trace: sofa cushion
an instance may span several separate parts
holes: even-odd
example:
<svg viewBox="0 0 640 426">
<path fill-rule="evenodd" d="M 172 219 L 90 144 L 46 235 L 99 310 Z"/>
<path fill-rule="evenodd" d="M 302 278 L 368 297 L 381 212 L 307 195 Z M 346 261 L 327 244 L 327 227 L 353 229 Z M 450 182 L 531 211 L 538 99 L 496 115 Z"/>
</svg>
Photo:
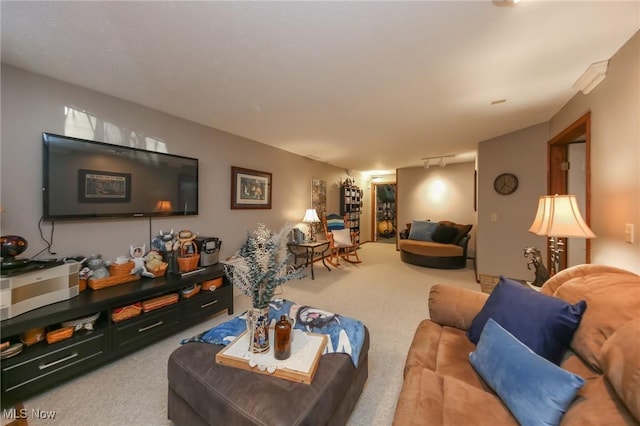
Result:
<svg viewBox="0 0 640 426">
<path fill-rule="evenodd" d="M 404 370 L 405 374 L 412 368 L 416 367 L 429 369 L 440 375 L 452 377 L 480 389 L 491 390 L 468 362 L 468 354 L 476 348 L 466 337 L 463 330 L 450 327 L 444 327 L 429 320 L 424 320 L 418 325 L 407 356 Z"/>
<path fill-rule="evenodd" d="M 451 285 L 444 285 L 436 284 L 431 287 L 429 294 L 428 306 L 429 308 L 429 318 L 440 325 L 454 327 L 464 330 L 468 329 L 476 315 L 479 313 L 486 302 L 489 294 Z"/>
<path fill-rule="evenodd" d="M 562 419 L 561 426 L 628 426 L 632 425 L 636 426 L 640 425 L 617 395 L 611 384 L 604 375 L 599 375 L 591 379 L 587 379 L 585 384 L 579 392 L 576 398 L 565 413 Z"/>
<path fill-rule="evenodd" d="M 441 426 L 453 426 L 471 424 L 475 426 L 517 426 L 517 422 L 499 398 L 491 392 L 487 392 L 450 377 L 440 375 L 426 369 L 417 367 L 409 370 L 406 375 L 397 404 L 393 422 L 393 426 L 416 426 L 420 425 Z"/>
<path fill-rule="evenodd" d="M 602 272 L 595 272 L 568 280 L 559 287 L 553 295 L 569 303 L 574 303 L 578 300 L 586 300 L 588 307 L 571 343 L 571 348 L 577 353 L 590 365 L 598 371 L 602 371 L 600 364 L 601 349 L 607 339 L 620 327 L 635 318 L 640 318 L 640 275 L 604 271 Z"/>
<path fill-rule="evenodd" d="M 332 231 L 334 242 L 334 247 L 351 247 L 353 244 L 351 240 L 351 233 L 350 229 L 346 228 L 344 229 L 340 229 Z"/>
<path fill-rule="evenodd" d="M 438 226 L 438 223 L 429 221 L 414 220 L 410 226 L 409 239 L 421 241 L 432 241 L 432 236 Z"/>
<path fill-rule="evenodd" d="M 467 335 L 472 342 L 477 344 L 484 326 L 488 319 L 492 318 L 513 335 L 539 355 L 554 363 L 559 364 L 580 322 L 582 314 L 586 308 L 586 304 L 583 300 L 572 305 L 560 299 L 542 294 L 502 276 L 482 309 L 472 322 Z"/>
<path fill-rule="evenodd" d="M 617 274 L 628 275 L 628 276 L 637 277 L 637 275 L 632 272 L 622 269 L 605 265 L 595 264 L 583 264 L 566 268 L 553 275 L 549 280 L 545 282 L 541 289 L 541 292 L 548 295 L 554 295 L 560 286 L 574 278 L 583 278 L 589 275 L 607 273 L 612 280 L 617 280 Z"/>
<path fill-rule="evenodd" d="M 464 225 L 448 221 L 441 221 L 438 223 L 445 225 L 457 228 L 457 234 L 451 242 L 453 244 L 459 244 L 464 237 L 470 232 L 472 228 L 471 224 Z"/>
<path fill-rule="evenodd" d="M 451 244 L 444 244 L 431 241 L 420 241 L 416 240 L 407 239 L 398 241 L 399 249 L 419 255 L 426 256 L 443 257 L 462 256 L 464 252 L 463 247 Z"/>
<path fill-rule="evenodd" d="M 623 325 L 606 341 L 602 348 L 601 364 L 605 374 L 618 395 L 624 402 L 626 406 L 636 418 L 640 421 L 640 317 Z"/>
<path fill-rule="evenodd" d="M 442 224 L 439 224 L 436 229 L 431 236 L 432 240 L 439 243 L 448 244 L 452 243 L 457 236 L 458 230 L 454 227 Z"/>
<path fill-rule="evenodd" d="M 476 350 L 468 356 L 471 364 L 495 391 L 522 425 L 557 425 L 584 382 L 582 378 L 561 368 L 538 355 L 503 328 L 490 317 L 484 327 Z"/>
</svg>

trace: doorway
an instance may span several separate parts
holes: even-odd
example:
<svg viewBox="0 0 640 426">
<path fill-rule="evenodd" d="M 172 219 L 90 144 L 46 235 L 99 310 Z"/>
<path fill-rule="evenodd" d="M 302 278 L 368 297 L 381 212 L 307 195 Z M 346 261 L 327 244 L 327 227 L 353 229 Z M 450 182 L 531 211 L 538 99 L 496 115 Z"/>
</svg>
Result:
<svg viewBox="0 0 640 426">
<path fill-rule="evenodd" d="M 583 215 L 586 223 L 590 227 L 590 113 L 586 113 L 548 142 L 548 194 L 572 194 L 576 196 L 580 211 Z M 567 239 L 563 238 L 565 255 L 561 257 L 560 270 L 567 267 L 590 262 L 590 239 L 571 238 Z M 550 254 L 548 254 L 547 264 L 551 265 Z"/>
<path fill-rule="evenodd" d="M 372 231 L 373 241 L 394 244 L 396 243 L 396 183 L 372 183 L 372 199 L 375 203 L 372 210 L 374 216 L 372 221 L 373 227 Z"/>
</svg>

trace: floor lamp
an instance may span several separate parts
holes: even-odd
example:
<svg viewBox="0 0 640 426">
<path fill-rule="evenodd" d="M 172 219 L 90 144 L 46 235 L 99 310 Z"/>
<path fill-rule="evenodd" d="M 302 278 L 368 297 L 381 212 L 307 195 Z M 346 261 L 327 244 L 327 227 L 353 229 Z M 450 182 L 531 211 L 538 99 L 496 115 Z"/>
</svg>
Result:
<svg viewBox="0 0 640 426">
<path fill-rule="evenodd" d="M 559 239 L 572 237 L 583 238 L 595 238 L 595 235 L 584 221 L 579 211 L 575 195 L 547 195 L 539 197 L 538 207 L 535 218 L 528 231 L 535 234 L 548 237 L 550 242 L 550 251 L 553 268 L 552 274 L 559 272 L 561 255 L 563 251 L 564 242 Z"/>
</svg>

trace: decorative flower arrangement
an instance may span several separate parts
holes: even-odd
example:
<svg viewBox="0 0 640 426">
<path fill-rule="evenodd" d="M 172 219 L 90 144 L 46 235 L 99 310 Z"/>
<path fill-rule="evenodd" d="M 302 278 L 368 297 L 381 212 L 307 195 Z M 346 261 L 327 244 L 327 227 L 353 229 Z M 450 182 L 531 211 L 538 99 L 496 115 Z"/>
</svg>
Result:
<svg viewBox="0 0 640 426">
<path fill-rule="evenodd" d="M 292 225 L 287 225 L 274 235 L 264 224 L 260 223 L 252 235 L 248 234 L 247 241 L 242 247 L 228 262 L 225 266 L 225 273 L 231 282 L 246 295 L 252 298 L 253 308 L 267 309 L 276 287 L 290 280 L 304 278 L 303 269 L 298 269 L 288 264 L 289 254 L 287 250 L 288 235 L 292 229 Z"/>
</svg>

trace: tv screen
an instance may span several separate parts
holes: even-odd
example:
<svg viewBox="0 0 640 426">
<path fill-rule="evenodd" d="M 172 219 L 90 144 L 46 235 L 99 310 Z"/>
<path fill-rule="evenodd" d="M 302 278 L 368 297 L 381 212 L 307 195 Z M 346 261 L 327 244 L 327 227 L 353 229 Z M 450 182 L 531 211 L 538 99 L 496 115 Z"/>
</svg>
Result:
<svg viewBox="0 0 640 426">
<path fill-rule="evenodd" d="M 44 162 L 43 185 L 43 219 L 48 220 L 92 218 L 138 217 L 198 214 L 198 159 L 162 153 L 47 133 L 43 133 L 43 158 Z"/>
</svg>

